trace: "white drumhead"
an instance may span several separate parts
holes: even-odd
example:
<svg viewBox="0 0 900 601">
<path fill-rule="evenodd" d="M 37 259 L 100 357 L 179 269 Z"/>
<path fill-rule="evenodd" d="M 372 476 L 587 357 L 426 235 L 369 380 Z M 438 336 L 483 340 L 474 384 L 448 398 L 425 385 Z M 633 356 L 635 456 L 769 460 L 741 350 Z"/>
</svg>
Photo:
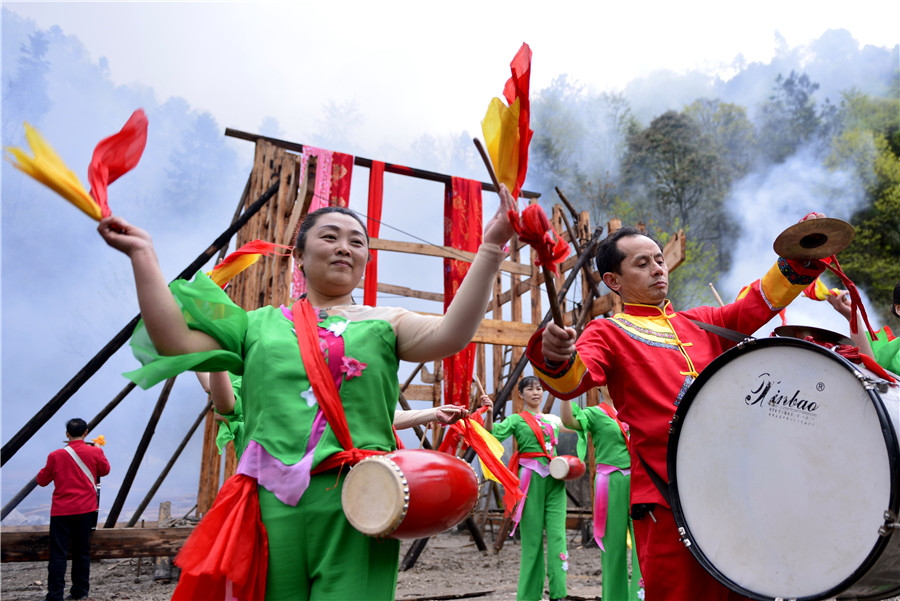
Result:
<svg viewBox="0 0 900 601">
<path fill-rule="evenodd" d="M 760 596 L 792 598 L 814 596 L 840 585 L 861 566 L 878 542 L 885 511 L 890 507 L 892 479 L 888 449 L 875 403 L 850 366 L 821 347 L 796 341 L 779 345 L 771 344 L 730 351 L 734 357 L 719 365 L 705 381 L 702 376 L 687 395 L 678 434 L 673 477 L 689 540 L 726 579 Z M 896 416 L 898 403 L 895 395 L 887 412 Z"/>
<path fill-rule="evenodd" d="M 569 474 L 570 466 L 564 457 L 556 456 L 549 463 L 549 471 L 552 477 L 556 479 L 563 479 Z"/>
<path fill-rule="evenodd" d="M 351 525 L 364 534 L 371 536 L 385 536 L 396 530 L 406 513 L 408 506 L 408 488 L 399 467 L 393 462 L 382 457 L 371 457 L 362 461 L 352 468 L 344 482 L 341 493 L 341 500 L 344 513 Z"/>
</svg>

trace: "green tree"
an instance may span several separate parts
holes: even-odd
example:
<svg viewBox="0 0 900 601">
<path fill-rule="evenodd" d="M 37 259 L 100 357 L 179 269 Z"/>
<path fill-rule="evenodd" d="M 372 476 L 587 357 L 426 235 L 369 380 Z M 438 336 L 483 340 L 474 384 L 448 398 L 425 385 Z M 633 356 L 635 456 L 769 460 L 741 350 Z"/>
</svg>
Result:
<svg viewBox="0 0 900 601">
<path fill-rule="evenodd" d="M 736 180 L 746 175 L 750 170 L 757 157 L 758 147 L 755 128 L 749 119 L 745 108 L 735 104 L 723 102 L 717 99 L 699 99 L 685 107 L 684 111 L 698 126 L 702 135 L 714 145 L 715 152 L 721 162 L 721 174 L 725 179 L 721 181 L 721 187 L 727 188 Z"/>
<path fill-rule="evenodd" d="M 760 109 L 761 117 L 759 129 L 759 140 L 764 156 L 772 162 L 780 163 L 796 152 L 804 144 L 812 140 L 818 131 L 821 121 L 813 97 L 820 84 L 811 81 L 807 75 L 792 71 L 787 78 L 780 74 L 776 78 L 773 93 Z"/>
<path fill-rule="evenodd" d="M 900 100 L 870 97 L 852 89 L 843 95 L 840 110 L 841 132 L 832 139 L 831 150 L 826 163 L 831 168 L 850 168 L 855 172 L 861 183 L 865 193 L 864 205 L 853 214 L 850 220 L 857 230 L 851 245 L 839 257 L 843 268 L 850 278 L 868 294 L 872 305 L 869 309 L 887 318 L 887 306 L 891 301 L 893 288 L 900 279 L 900 159 L 897 152 L 897 146 L 891 143 L 900 128 Z"/>
<path fill-rule="evenodd" d="M 722 232 L 726 230 L 726 218 L 723 211 L 723 197 L 721 182 L 723 178 L 722 164 L 712 144 L 693 120 L 684 113 L 669 111 L 653 120 L 648 128 L 638 132 L 629 139 L 628 150 L 623 163 L 623 179 L 632 199 L 652 211 L 661 229 L 674 230 L 681 227 L 706 250 L 716 252 Z M 723 252 L 720 261 L 722 268 L 727 262 L 727 257 Z"/>
<path fill-rule="evenodd" d="M 638 125 L 623 94 L 589 92 L 561 75 L 532 99 L 532 127 L 535 133 L 530 146 L 529 169 L 529 181 L 535 182 L 545 198 L 554 198 L 553 187 L 561 188 L 576 207 L 593 211 L 608 198 L 608 188 L 615 185 L 628 136 Z"/>
</svg>

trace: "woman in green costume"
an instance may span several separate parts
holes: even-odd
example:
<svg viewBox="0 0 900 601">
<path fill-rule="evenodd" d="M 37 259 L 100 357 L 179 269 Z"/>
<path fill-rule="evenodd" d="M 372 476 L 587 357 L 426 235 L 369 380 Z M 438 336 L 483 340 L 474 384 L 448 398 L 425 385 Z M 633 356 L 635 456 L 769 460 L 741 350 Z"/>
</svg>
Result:
<svg viewBox="0 0 900 601">
<path fill-rule="evenodd" d="M 587 451 L 587 433 L 592 437 L 596 469 L 593 520 L 594 538 L 601 550 L 602 597 L 605 601 L 636 601 L 643 598 L 643 590 L 640 585 L 641 577 L 630 511 L 630 472 L 631 462 L 628 445 L 627 427 L 620 421 L 614 408 L 605 402 L 601 405 L 582 408 L 568 400 L 561 400 L 560 414 L 563 424 L 578 433 L 577 454 L 585 462 Z M 631 556 L 631 571 L 629 574 L 627 537 L 630 533 L 632 543 Z"/>
<path fill-rule="evenodd" d="M 501 185 L 499 210 L 485 227 L 482 245 L 445 316 L 425 316 L 400 308 L 356 306 L 350 295 L 362 278 L 369 255 L 367 229 L 352 211 L 329 206 L 309 214 L 300 227 L 293 253 L 307 280 L 308 294 L 290 308 L 269 306 L 247 312 L 236 306 L 214 282 L 200 272 L 191 282 L 179 281 L 166 285 L 149 234 L 115 216 L 101 220 L 98 230 L 105 241 L 131 259 L 143 321 L 132 338 L 132 348 L 144 367 L 125 375 L 145 388 L 183 371 L 227 371 L 242 377 L 243 448 L 233 495 L 242 515 L 257 505 L 263 527 L 245 536 L 256 536 L 256 547 L 231 533 L 253 519 L 233 519 L 226 509 L 213 507 L 203 521 L 214 516 L 224 533 L 208 539 L 196 532 L 181 551 L 192 564 L 182 567 L 182 579 L 173 599 L 236 597 L 243 600 L 262 597 L 258 581 L 265 580 L 265 599 L 393 599 L 396 585 L 400 541 L 366 537 L 350 526 L 341 510 L 341 484 L 351 464 L 365 456 L 397 448 L 392 426 L 399 390 L 398 361 L 429 362 L 457 353 L 469 343 L 483 317 L 504 252 L 503 248 L 513 232 L 506 213 L 516 207 L 510 193 Z M 268 563 L 252 573 L 242 564 L 254 560 L 248 549 L 268 547 Z M 339 393 L 337 408 L 343 420 L 326 419 L 325 412 L 334 412 L 333 390 Z M 310 355 L 307 333 L 317 340 L 321 357 Z M 233 494 L 224 485 L 216 504 Z M 247 500 L 247 482 L 253 482 L 251 499 Z"/>
<path fill-rule="evenodd" d="M 558 416 L 540 413 L 543 390 L 539 380 L 532 375 L 519 380 L 518 389 L 525 406 L 525 411 L 509 416 L 497 425 L 493 424 L 491 410 L 485 413 L 485 428 L 501 441 L 513 436 L 519 448 L 513 456 L 510 467 L 520 477 L 520 487 L 526 495 L 516 513 L 514 520 L 520 528 L 521 550 L 520 569 L 516 600 L 535 601 L 542 599 L 546 572 L 550 599 L 562 599 L 567 596 L 566 575 L 568 568 L 568 557 L 566 545 L 566 501 L 565 482 L 549 476 L 549 460 L 556 455 L 556 445 L 562 424 Z M 544 534 L 545 530 L 547 542 L 546 564 L 544 554 Z"/>
</svg>

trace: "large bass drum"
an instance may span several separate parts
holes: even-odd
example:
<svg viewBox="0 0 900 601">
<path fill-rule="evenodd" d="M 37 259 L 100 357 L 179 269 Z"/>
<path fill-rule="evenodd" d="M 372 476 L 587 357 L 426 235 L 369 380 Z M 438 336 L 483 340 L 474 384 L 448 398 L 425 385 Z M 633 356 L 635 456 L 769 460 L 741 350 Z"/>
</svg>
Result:
<svg viewBox="0 0 900 601">
<path fill-rule="evenodd" d="M 668 470 L 673 513 L 684 543 L 710 574 L 734 591 L 757 600 L 816 600 L 830 598 L 883 599 L 900 594 L 900 442 L 900 389 L 824 347 L 800 339 L 770 338 L 745 342 L 714 360 L 691 386 L 674 415 L 668 447 Z"/>
</svg>

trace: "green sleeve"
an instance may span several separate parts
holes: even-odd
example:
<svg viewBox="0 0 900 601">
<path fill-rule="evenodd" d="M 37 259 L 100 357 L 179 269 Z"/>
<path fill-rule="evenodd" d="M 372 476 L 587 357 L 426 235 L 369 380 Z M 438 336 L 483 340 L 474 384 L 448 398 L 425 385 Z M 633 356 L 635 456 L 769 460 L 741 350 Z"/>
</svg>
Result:
<svg viewBox="0 0 900 601">
<path fill-rule="evenodd" d="M 218 414 L 226 420 L 219 422 L 216 440 L 216 444 L 221 454 L 228 443 L 233 440 L 236 453 L 239 459 L 244 447 L 243 435 L 244 425 L 244 417 L 242 409 L 241 392 L 242 377 L 233 375 L 229 372 L 229 376 L 232 382 L 232 386 L 235 400 L 234 410 L 228 414 Z"/>
<path fill-rule="evenodd" d="M 139 322 L 131 338 L 131 345 L 134 356 L 141 362 L 142 368 L 122 374 L 146 390 L 161 381 L 186 371 L 226 371 L 243 374 L 243 341 L 247 328 L 248 314 L 234 303 L 219 286 L 214 283 L 203 272 L 198 272 L 193 281 L 177 280 L 170 285 L 170 289 L 182 313 L 189 328 L 207 333 L 219 343 L 222 349 L 174 356 L 161 356 L 150 339 L 143 322 Z"/>
<path fill-rule="evenodd" d="M 571 404 L 574 417 L 581 427 L 581 430 L 574 430 L 578 436 L 576 449 L 578 457 L 583 461 L 587 462 L 587 436 L 591 429 L 591 425 L 590 414 L 574 403 Z"/>
<path fill-rule="evenodd" d="M 900 374 L 900 338 L 894 338 L 889 341 L 886 333 L 883 329 L 878 335 L 878 340 L 872 340 L 870 333 L 865 333 L 870 340 L 874 358 L 879 365 L 888 370 L 896 374 Z"/>
<path fill-rule="evenodd" d="M 507 417 L 501 422 L 499 424 L 495 424 L 491 432 L 491 433 L 498 441 L 502 442 L 514 434 L 516 422 L 516 420 L 521 420 L 522 418 L 515 414 Z"/>
</svg>

